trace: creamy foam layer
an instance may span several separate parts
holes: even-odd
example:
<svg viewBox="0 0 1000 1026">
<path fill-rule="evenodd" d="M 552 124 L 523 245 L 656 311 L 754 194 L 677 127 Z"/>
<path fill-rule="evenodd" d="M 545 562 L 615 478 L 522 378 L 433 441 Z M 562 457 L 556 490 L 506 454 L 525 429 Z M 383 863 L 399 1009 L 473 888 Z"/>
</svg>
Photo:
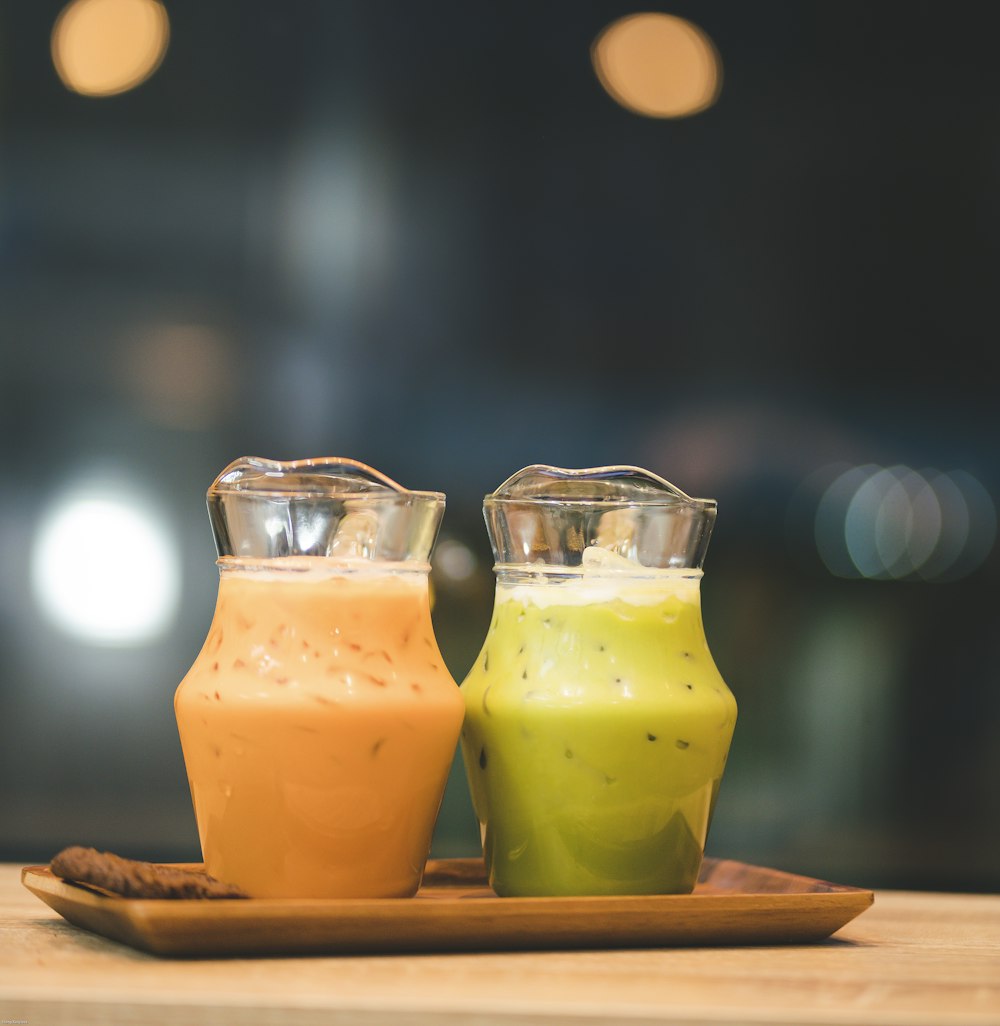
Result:
<svg viewBox="0 0 1000 1026">
<path fill-rule="evenodd" d="M 702 571 L 690 568 L 650 568 L 598 546 L 590 546 L 584 550 L 580 567 L 558 567 L 559 576 L 553 576 L 551 565 L 534 573 L 531 566 L 503 568 L 516 572 L 516 582 L 498 581 L 496 602 L 513 602 L 540 607 L 601 604 L 617 601 L 632 605 L 653 605 L 670 599 L 697 604 L 700 599 L 700 583 Z"/>
</svg>

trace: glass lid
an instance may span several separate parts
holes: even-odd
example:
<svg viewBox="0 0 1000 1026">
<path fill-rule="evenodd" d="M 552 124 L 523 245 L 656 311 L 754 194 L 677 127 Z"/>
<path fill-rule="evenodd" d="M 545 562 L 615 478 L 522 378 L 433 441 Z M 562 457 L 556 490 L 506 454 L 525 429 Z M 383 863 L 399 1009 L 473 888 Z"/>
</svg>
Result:
<svg viewBox="0 0 1000 1026">
<path fill-rule="evenodd" d="M 716 500 L 693 498 L 660 476 L 640 467 L 621 465 L 574 470 L 535 463 L 515 473 L 484 499 L 484 515 L 498 566 L 576 567 L 581 565 L 602 566 L 622 572 L 666 568 L 702 568 L 717 510 Z M 612 553 L 618 560 L 605 557 L 602 553 Z"/>
<path fill-rule="evenodd" d="M 207 490 L 207 504 L 219 556 L 256 559 L 292 556 L 321 556 L 335 559 L 427 563 L 445 510 L 445 496 L 440 492 L 408 490 L 382 473 L 356 460 L 338 457 L 311 458 L 285 462 L 258 457 L 241 457 L 227 466 Z"/>
</svg>

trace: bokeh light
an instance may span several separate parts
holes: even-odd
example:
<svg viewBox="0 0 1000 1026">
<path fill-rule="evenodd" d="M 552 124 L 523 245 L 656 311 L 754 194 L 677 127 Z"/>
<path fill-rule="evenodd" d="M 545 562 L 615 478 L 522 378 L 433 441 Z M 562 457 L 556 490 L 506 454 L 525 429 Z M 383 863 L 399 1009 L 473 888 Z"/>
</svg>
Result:
<svg viewBox="0 0 1000 1026">
<path fill-rule="evenodd" d="M 901 465 L 885 467 L 869 464 L 843 469 L 827 487 L 818 503 L 814 524 L 816 547 L 827 569 L 836 576 L 888 579 L 954 580 L 974 571 L 990 553 L 996 538 L 997 520 L 996 505 L 980 481 L 966 471 L 917 470 Z"/>
<path fill-rule="evenodd" d="M 471 578 L 476 572 L 478 563 L 475 555 L 465 543 L 456 539 L 446 539 L 439 543 L 434 554 L 434 565 L 441 575 L 450 581 L 463 582 Z"/>
<path fill-rule="evenodd" d="M 134 88 L 150 77 L 162 62 L 169 40 L 169 21 L 165 8 L 158 0 L 72 0 L 60 13 L 53 27 L 51 39 L 52 59 L 59 77 L 68 89 L 87 96 L 99 97 L 119 94 Z"/>
<path fill-rule="evenodd" d="M 36 603 L 53 625 L 75 638 L 96 645 L 135 645 L 153 640 L 168 628 L 177 610 L 180 593 L 179 550 L 169 531 L 149 506 L 136 500 L 128 490 L 96 484 L 71 491 L 56 500 L 40 525 L 31 551 L 31 586 Z"/>
<path fill-rule="evenodd" d="M 640 115 L 658 118 L 676 118 L 693 115 L 710 107 L 718 98 L 722 81 L 721 61 L 713 43 L 703 30 L 685 19 L 663 13 L 650 12 L 632 14 L 615 21 L 603 30 L 592 46 L 592 63 L 599 80 L 611 97 L 624 107 Z"/>
<path fill-rule="evenodd" d="M 137 331 L 122 347 L 118 362 L 118 372 L 123 389 L 131 396 L 146 418 L 177 430 L 197 430 L 209 427 L 228 406 L 234 386 L 234 369 L 238 363 L 227 340 L 218 332 L 207 325 L 192 323 L 188 324 L 159 324 Z"/>
</svg>

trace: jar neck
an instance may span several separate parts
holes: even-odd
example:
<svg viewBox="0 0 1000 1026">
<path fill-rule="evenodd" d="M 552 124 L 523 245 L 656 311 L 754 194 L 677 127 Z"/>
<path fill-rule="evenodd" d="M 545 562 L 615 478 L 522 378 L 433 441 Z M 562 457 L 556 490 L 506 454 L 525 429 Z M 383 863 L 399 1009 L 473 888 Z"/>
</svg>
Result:
<svg viewBox="0 0 1000 1026">
<path fill-rule="evenodd" d="M 622 586 L 627 587 L 633 584 L 660 584 L 667 586 L 676 582 L 689 582 L 699 584 L 704 572 L 696 568 L 656 568 L 637 566 L 632 571 L 604 570 L 583 566 L 563 566 L 547 564 L 524 564 L 498 563 L 493 568 L 498 584 L 511 585 L 542 586 L 594 582 L 606 587 Z"/>
<path fill-rule="evenodd" d="M 316 581 L 332 578 L 344 578 L 358 581 L 384 577 L 403 578 L 416 582 L 428 580 L 430 563 L 419 561 L 390 561 L 359 559 L 339 559 L 315 556 L 290 556 L 263 558 L 246 558 L 223 556 L 216 561 L 221 577 L 238 577 L 246 579 L 293 581 Z"/>
</svg>

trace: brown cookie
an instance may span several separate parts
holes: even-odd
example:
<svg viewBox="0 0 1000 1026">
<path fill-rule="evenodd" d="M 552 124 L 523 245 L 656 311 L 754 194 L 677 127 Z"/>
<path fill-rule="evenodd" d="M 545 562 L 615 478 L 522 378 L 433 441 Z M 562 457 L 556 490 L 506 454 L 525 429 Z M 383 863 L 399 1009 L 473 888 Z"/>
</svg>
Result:
<svg viewBox="0 0 1000 1026">
<path fill-rule="evenodd" d="M 71 846 L 58 853 L 49 864 L 53 874 L 69 881 L 88 884 L 125 897 L 176 899 L 207 898 L 248 898 L 247 894 L 237 887 L 220 881 L 202 871 L 185 869 L 129 859 L 107 852 L 80 846 Z"/>
</svg>

